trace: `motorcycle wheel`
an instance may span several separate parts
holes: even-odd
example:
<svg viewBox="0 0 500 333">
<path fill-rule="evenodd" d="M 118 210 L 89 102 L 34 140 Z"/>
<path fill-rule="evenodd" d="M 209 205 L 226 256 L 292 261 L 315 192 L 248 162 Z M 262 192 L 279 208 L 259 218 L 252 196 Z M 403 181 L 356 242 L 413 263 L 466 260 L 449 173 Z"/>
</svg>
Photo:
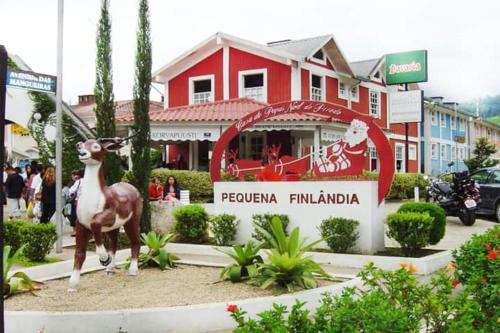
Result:
<svg viewBox="0 0 500 333">
<path fill-rule="evenodd" d="M 471 226 L 475 223 L 476 219 L 476 216 L 474 211 L 471 211 L 467 209 L 464 207 L 465 208 L 461 208 L 459 212 L 459 216 L 458 216 L 462 223 L 467 226 Z"/>
</svg>

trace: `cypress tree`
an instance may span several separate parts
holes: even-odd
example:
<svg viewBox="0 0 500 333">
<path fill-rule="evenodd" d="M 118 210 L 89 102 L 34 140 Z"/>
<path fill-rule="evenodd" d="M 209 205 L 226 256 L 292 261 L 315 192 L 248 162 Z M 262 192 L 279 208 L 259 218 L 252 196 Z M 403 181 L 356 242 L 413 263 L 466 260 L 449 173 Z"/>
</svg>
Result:
<svg viewBox="0 0 500 333">
<path fill-rule="evenodd" d="M 151 172 L 150 159 L 150 135 L 149 112 L 149 99 L 151 80 L 151 65 L 152 63 L 148 0 L 140 0 L 139 5 L 139 10 L 136 57 L 135 80 L 133 93 L 134 97 L 134 121 L 133 130 L 136 135 L 132 140 L 132 149 L 131 153 L 132 161 L 133 183 L 141 193 L 143 198 L 143 211 L 141 219 L 141 232 L 147 232 L 151 229 L 150 216 L 149 193 L 149 181 Z"/>
<path fill-rule="evenodd" d="M 116 132 L 112 75 L 111 42 L 111 23 L 109 13 L 109 0 L 102 0 L 101 7 L 101 15 L 98 25 L 96 41 L 97 50 L 96 59 L 96 78 L 94 92 L 96 103 L 95 111 L 96 115 L 96 131 L 99 138 L 107 138 L 116 136 Z M 109 153 L 105 155 L 104 164 L 104 168 L 106 181 L 108 185 L 118 182 L 121 177 L 121 169 L 119 157 L 113 153 Z"/>
</svg>

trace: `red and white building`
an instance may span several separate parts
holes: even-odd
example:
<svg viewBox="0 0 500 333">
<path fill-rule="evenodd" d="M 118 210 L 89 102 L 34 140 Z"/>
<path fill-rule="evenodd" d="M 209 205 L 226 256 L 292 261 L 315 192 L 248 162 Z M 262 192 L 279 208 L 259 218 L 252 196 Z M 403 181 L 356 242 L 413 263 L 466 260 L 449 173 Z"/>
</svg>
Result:
<svg viewBox="0 0 500 333">
<path fill-rule="evenodd" d="M 384 77 L 384 57 L 356 62 L 348 61 L 332 35 L 322 36 L 298 40 L 286 40 L 263 45 L 218 32 L 153 73 L 153 81 L 164 85 L 164 108 L 156 106 L 150 110 L 151 126 L 151 136 L 153 144 L 164 149 L 164 159 L 175 167 L 203 170 L 208 170 L 212 147 L 226 127 L 244 115 L 268 104 L 292 100 L 318 100 L 341 105 L 376 118 L 376 123 L 388 134 L 396 161 L 396 168 L 405 171 L 404 124 L 389 124 L 387 105 L 388 93 L 402 88 L 397 86 L 386 87 Z M 343 135 L 347 125 L 331 119 L 301 115 L 288 115 L 278 117 L 255 126 L 232 142 L 230 147 L 238 150 L 240 159 L 261 159 L 262 148 L 274 144 L 282 144 L 281 154 L 299 157 L 312 150 L 318 151 Z M 419 163 L 418 143 L 419 131 L 417 124 L 409 124 L 409 172 L 417 172 Z M 378 170 L 377 152 L 371 147 L 364 166 L 368 170 Z M 118 130 L 125 131 L 133 122 L 132 114 L 117 116 Z"/>
</svg>

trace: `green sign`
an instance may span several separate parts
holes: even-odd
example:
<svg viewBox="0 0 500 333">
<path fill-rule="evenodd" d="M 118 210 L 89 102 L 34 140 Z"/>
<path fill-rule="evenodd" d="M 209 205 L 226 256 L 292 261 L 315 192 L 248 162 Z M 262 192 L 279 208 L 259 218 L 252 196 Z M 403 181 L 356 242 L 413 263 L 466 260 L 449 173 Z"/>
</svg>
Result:
<svg viewBox="0 0 500 333">
<path fill-rule="evenodd" d="M 54 76 L 43 74 L 26 71 L 7 69 L 7 76 L 6 85 L 12 87 L 24 89 L 28 90 L 56 94 L 56 77 Z"/>
<path fill-rule="evenodd" d="M 413 51 L 386 55 L 386 83 L 390 85 L 408 83 L 423 82 L 427 81 L 427 50 L 419 50 L 417 51 Z"/>
</svg>

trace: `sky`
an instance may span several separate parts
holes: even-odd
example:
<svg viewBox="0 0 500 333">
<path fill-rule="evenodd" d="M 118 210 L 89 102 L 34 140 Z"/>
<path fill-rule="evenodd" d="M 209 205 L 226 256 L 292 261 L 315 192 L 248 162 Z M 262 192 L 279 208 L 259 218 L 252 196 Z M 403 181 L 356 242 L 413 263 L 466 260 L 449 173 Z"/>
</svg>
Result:
<svg viewBox="0 0 500 333">
<path fill-rule="evenodd" d="M 464 101 L 500 93 L 500 1 L 488 0 L 423 0 L 417 1 L 395 0 L 323 0 L 298 1 L 294 0 L 211 1 L 185 0 L 181 1 L 149 0 L 153 64 L 154 71 L 215 33 L 223 32 L 258 43 L 287 39 L 295 39 L 332 34 L 349 62 L 379 57 L 389 53 L 423 49 L 428 50 L 429 82 L 420 84 L 427 96 L 444 96 L 446 101 Z M 57 17 L 57 0 L 0 0 L 0 42 L 9 52 L 19 55 L 35 72 L 56 75 Z M 95 39 L 101 0 L 64 0 L 63 91 L 64 100 L 75 104 L 79 95 L 92 94 L 95 78 Z M 134 79 L 134 63 L 138 0 L 110 0 L 111 5 L 114 90 L 116 100 L 131 99 Z M 159 95 L 153 94 L 152 99 L 159 99 Z"/>
</svg>

